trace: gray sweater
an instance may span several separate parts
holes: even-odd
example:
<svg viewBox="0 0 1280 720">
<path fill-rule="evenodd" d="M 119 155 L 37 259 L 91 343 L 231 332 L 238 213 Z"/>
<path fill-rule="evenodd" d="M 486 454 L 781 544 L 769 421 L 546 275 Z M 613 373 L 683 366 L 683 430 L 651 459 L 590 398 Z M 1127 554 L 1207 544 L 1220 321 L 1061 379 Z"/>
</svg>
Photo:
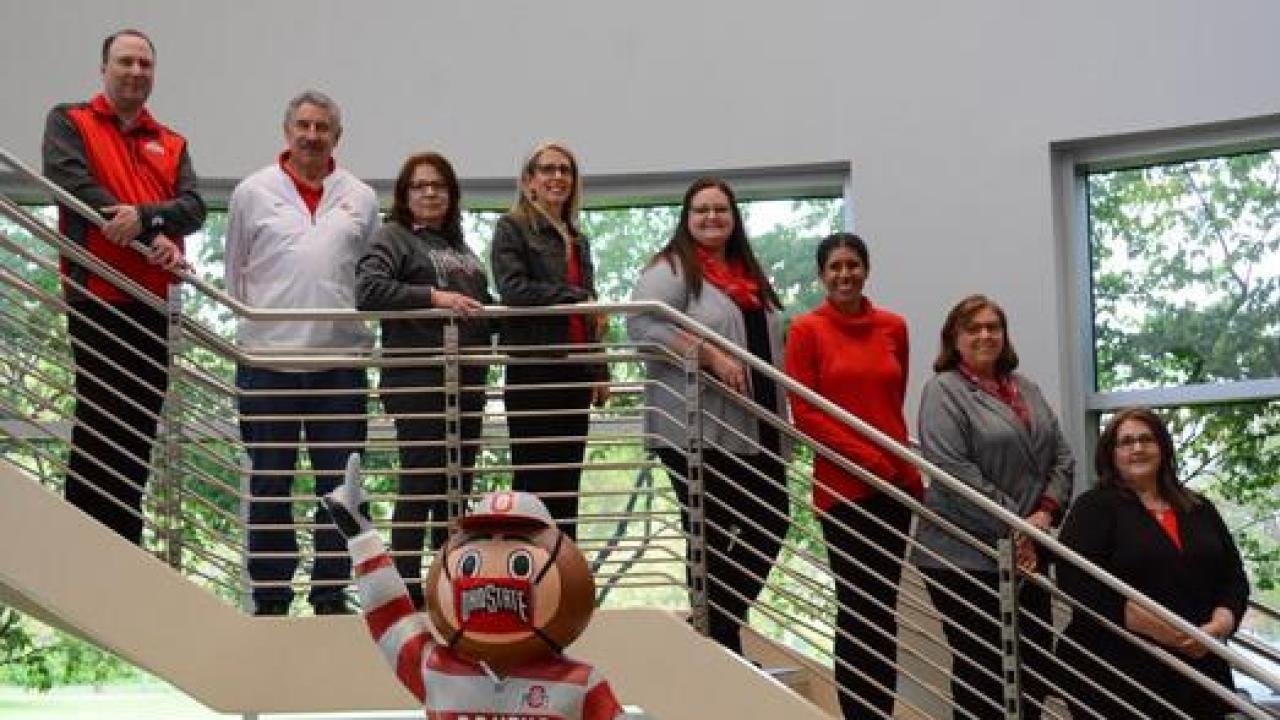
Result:
<svg viewBox="0 0 1280 720">
<path fill-rule="evenodd" d="M 709 327 L 738 347 L 745 349 L 748 343 L 745 321 L 737 305 L 725 294 L 709 282 L 704 282 L 698 297 L 689 296 L 682 276 L 665 260 L 660 259 L 642 271 L 633 292 L 631 300 L 656 300 L 664 302 Z M 685 444 L 685 426 L 684 374 L 679 360 L 647 362 L 648 380 L 645 386 L 645 432 L 649 447 L 682 448 Z M 738 453 L 756 452 L 754 441 L 758 439 L 758 423 L 744 408 L 740 399 L 730 398 L 709 383 L 703 383 L 702 412 L 711 418 L 703 421 L 705 440 L 718 449 Z M 647 313 L 629 317 L 627 323 L 628 336 L 635 342 L 669 346 L 678 329 L 674 324 L 655 314 Z M 773 365 L 779 369 L 783 360 L 781 319 L 779 313 L 771 309 L 766 314 Z M 786 418 L 785 390 L 778 387 L 776 413 Z M 787 458 L 789 444 L 784 437 L 782 455 Z M 743 439 L 738 433 L 749 438 L 752 442 Z"/>
<path fill-rule="evenodd" d="M 1058 505 L 1057 519 L 1062 517 L 1072 496 L 1074 459 L 1056 418 L 1035 384 L 1015 372 L 1013 376 L 1032 416 L 1031 429 L 1026 428 L 1007 405 L 973 384 L 957 371 L 945 371 L 930 378 L 923 391 L 919 415 L 919 441 L 924 458 L 1018 516 L 1025 517 L 1035 510 L 1044 496 Z M 1007 531 L 1005 524 L 934 479 L 927 488 L 925 505 L 992 547 Z M 930 522 L 922 521 L 917 534 L 920 544 L 967 570 L 995 571 L 995 563 L 977 549 Z M 934 556 L 918 549 L 912 554 L 916 564 L 925 567 L 942 566 Z"/>
</svg>

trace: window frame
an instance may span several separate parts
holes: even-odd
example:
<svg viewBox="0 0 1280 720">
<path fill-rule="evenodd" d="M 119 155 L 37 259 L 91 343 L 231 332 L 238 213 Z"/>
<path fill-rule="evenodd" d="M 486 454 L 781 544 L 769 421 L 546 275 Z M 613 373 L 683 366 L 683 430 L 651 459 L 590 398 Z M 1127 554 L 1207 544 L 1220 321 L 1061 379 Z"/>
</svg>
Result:
<svg viewBox="0 0 1280 720">
<path fill-rule="evenodd" d="M 1061 309 L 1064 415 L 1072 420 L 1063 425 L 1071 445 L 1084 450 L 1083 458 L 1093 458 L 1101 416 L 1136 404 L 1156 408 L 1185 407 L 1242 402 L 1261 402 L 1280 398 L 1280 377 L 1125 390 L 1098 391 L 1094 323 L 1092 251 L 1089 234 L 1088 174 L 1254 152 L 1280 150 L 1280 113 L 1208 124 L 1055 142 L 1050 145 L 1055 230 L 1059 265 L 1067 275 Z M 1077 483 L 1080 492 L 1092 483 Z"/>
</svg>

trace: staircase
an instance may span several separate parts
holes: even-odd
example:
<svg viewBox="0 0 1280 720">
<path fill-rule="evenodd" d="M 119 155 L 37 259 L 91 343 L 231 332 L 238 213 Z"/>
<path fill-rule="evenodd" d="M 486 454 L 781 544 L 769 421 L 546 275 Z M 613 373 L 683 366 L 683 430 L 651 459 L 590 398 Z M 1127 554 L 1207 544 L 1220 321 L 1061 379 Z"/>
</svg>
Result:
<svg viewBox="0 0 1280 720">
<path fill-rule="evenodd" d="M 20 470 L 0 462 L 0 545 L 24 550 L 0 555 L 0 601 L 108 650 L 172 684 L 210 708 L 225 713 L 329 712 L 415 709 L 418 702 L 397 683 L 358 617 L 253 618 L 219 599 L 71 507 Z M 810 703 L 696 633 L 675 613 L 650 609 L 602 610 L 570 653 L 598 665 L 625 704 L 638 706 L 655 719 L 768 717 L 817 719 L 827 717 Z"/>
</svg>

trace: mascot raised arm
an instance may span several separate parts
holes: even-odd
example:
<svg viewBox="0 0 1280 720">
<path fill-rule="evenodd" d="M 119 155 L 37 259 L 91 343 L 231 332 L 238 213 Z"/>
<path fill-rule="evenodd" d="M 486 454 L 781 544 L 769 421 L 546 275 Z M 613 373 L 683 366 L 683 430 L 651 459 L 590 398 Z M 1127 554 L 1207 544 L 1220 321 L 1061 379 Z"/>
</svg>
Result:
<svg viewBox="0 0 1280 720">
<path fill-rule="evenodd" d="M 323 499 L 336 524 L 347 538 L 364 617 L 374 639 L 402 683 L 423 703 L 428 720 L 608 720 L 624 714 L 608 683 L 592 667 L 561 654 L 586 628 L 594 606 L 594 583 L 581 551 L 555 524 L 542 502 L 534 495 L 514 491 L 485 494 L 438 553 L 423 585 L 429 619 L 416 612 L 408 591 L 382 541 L 364 512 L 365 494 L 359 482 L 360 457 L 351 454 L 344 484 Z"/>
</svg>

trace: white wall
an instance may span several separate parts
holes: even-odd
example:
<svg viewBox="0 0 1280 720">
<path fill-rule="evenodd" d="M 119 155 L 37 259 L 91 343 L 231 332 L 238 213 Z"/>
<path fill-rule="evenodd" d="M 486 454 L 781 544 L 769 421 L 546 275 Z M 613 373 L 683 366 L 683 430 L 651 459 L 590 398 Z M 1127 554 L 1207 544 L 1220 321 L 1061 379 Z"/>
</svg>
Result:
<svg viewBox="0 0 1280 720">
<path fill-rule="evenodd" d="M 388 178 L 408 151 L 430 145 L 444 150 L 469 178 L 510 176 L 521 153 L 544 136 L 560 136 L 581 152 L 587 173 L 717 169 L 832 161 L 851 162 L 857 228 L 871 242 L 875 271 L 869 292 L 880 303 L 905 313 L 913 329 L 915 387 L 926 376 L 943 313 L 959 295 L 983 290 L 1005 302 L 1027 373 L 1041 381 L 1051 399 L 1070 408 L 1063 368 L 1069 353 L 1060 306 L 1067 280 L 1057 258 L 1051 187 L 1050 142 L 1280 113 L 1279 3 L 1269 0 L 880 1 L 849 0 L 746 3 L 736 0 L 616 3 L 595 0 L 328 2 L 317 0 L 254 2 L 82 0 L 0 0 L 5 102 L 0 103 L 0 143 L 35 162 L 46 107 L 96 91 L 99 39 L 120 26 L 135 25 L 151 33 L 158 45 L 157 116 L 188 134 L 201 175 L 232 180 L 269 161 L 278 150 L 281 105 L 306 85 L 326 90 L 344 105 L 346 130 L 339 158 L 365 178 Z"/>
</svg>

